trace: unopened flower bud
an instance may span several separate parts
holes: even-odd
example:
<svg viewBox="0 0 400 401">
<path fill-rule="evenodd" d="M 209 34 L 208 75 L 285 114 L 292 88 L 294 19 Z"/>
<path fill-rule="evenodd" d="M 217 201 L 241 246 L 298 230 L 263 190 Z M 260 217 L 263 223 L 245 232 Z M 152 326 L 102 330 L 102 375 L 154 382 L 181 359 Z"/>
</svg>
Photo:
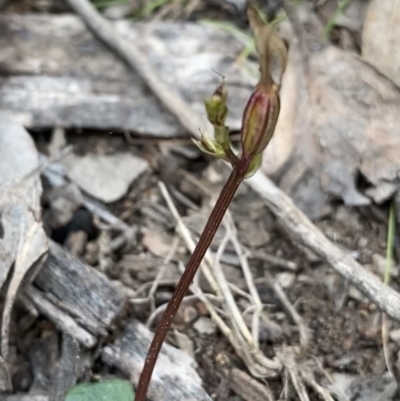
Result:
<svg viewBox="0 0 400 401">
<path fill-rule="evenodd" d="M 227 93 L 222 83 L 216 90 L 211 98 L 205 101 L 205 106 L 208 118 L 211 124 L 215 126 L 224 126 L 228 110 L 226 102 Z"/>
<path fill-rule="evenodd" d="M 269 91 L 260 86 L 252 94 L 247 104 L 244 112 L 241 133 L 241 140 L 243 155 L 247 158 L 251 158 L 263 152 L 273 135 L 280 109 L 280 103 L 278 93 L 278 88 L 273 86 Z"/>
</svg>

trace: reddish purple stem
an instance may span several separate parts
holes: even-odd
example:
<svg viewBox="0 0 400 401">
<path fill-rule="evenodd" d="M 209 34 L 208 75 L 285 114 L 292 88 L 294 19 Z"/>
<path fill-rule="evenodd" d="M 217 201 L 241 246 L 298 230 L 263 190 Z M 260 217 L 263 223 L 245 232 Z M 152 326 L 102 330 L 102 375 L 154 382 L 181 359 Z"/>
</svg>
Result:
<svg viewBox="0 0 400 401">
<path fill-rule="evenodd" d="M 144 366 L 140 376 L 135 398 L 135 401 L 145 401 L 148 388 L 155 365 L 160 351 L 167 334 L 169 328 L 178 310 L 180 305 L 190 286 L 204 256 L 223 218 L 230 203 L 240 184 L 243 180 L 249 164 L 248 160 L 241 160 L 234 167 L 218 198 L 196 247 L 188 262 L 187 266 L 164 312 L 158 325 L 152 342 L 145 360 Z"/>
</svg>

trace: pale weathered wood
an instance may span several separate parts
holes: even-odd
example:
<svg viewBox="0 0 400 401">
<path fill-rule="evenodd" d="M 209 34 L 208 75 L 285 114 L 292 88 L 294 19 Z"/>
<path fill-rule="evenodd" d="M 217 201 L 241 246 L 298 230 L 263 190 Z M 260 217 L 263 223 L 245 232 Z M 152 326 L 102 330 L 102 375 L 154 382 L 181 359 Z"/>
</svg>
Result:
<svg viewBox="0 0 400 401">
<path fill-rule="evenodd" d="M 33 289 L 26 289 L 26 294 L 36 307 L 60 328 L 73 336 L 78 342 L 87 347 L 93 346 L 97 337 L 106 335 L 113 323 L 122 313 L 125 303 L 125 298 L 116 285 L 106 278 L 103 274 L 84 264 L 67 252 L 57 244 L 50 242 L 49 249 L 49 254 L 41 270 L 33 282 Z M 74 330 L 75 326 L 80 330 Z M 59 310 L 59 315 L 55 312 Z"/>
<path fill-rule="evenodd" d="M 160 136 L 170 136 L 185 135 L 185 131 L 171 114 L 166 112 L 155 97 L 131 70 L 89 32 L 78 18 L 70 15 L 57 16 L 51 15 L 9 15 L 0 17 L 0 97 L 0 109 L 6 110 L 19 117 L 26 127 L 36 127 L 62 126 L 67 127 L 89 127 L 105 129 L 129 129 L 141 134 Z M 146 56 L 163 81 L 175 88 L 186 98 L 195 111 L 203 114 L 203 99 L 211 95 L 220 79 L 213 69 L 225 75 L 230 95 L 231 118 L 227 121 L 234 130 L 240 128 L 242 111 L 256 78 L 247 71 L 249 62 L 242 69 L 235 61 L 243 48 L 242 44 L 225 30 L 209 25 L 186 23 L 172 23 L 136 24 L 126 21 L 119 21 L 114 25 L 117 32 L 125 38 L 135 42 Z"/>
<path fill-rule="evenodd" d="M 211 399 L 202 387 L 201 380 L 196 371 L 196 364 L 194 360 L 184 352 L 167 344 L 164 344 L 158 359 L 152 378 L 148 394 L 148 399 L 156 401 L 211 401 Z M 132 382 L 137 385 L 139 377 L 153 334 L 142 324 L 135 320 L 131 320 L 126 326 L 124 333 L 111 345 L 105 347 L 102 352 L 102 358 L 105 363 L 112 365 L 116 367 L 129 376 Z"/>
</svg>

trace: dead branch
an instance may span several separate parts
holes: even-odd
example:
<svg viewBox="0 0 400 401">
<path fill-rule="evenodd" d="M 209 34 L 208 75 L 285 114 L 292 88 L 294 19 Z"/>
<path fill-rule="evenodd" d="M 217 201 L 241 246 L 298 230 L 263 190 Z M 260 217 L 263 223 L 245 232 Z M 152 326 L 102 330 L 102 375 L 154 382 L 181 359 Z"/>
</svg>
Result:
<svg viewBox="0 0 400 401">
<path fill-rule="evenodd" d="M 25 292 L 26 297 L 41 313 L 49 318 L 61 330 L 70 334 L 83 346 L 90 348 L 96 344 L 98 337 L 106 335 L 110 326 L 123 312 L 126 301 L 125 296 L 116 284 L 109 281 L 105 276 L 94 269 L 84 264 L 76 258 L 72 256 L 57 244 L 50 241 L 48 256 L 41 270 L 36 277 L 32 285 L 26 287 Z"/>
<path fill-rule="evenodd" d="M 292 200 L 282 191 L 278 188 L 262 173 L 258 172 L 247 181 L 251 188 L 257 192 L 266 202 L 268 207 L 272 210 L 274 214 L 282 220 L 290 231 L 296 236 L 301 243 L 310 249 L 316 254 L 329 263 L 334 270 L 348 280 L 358 289 L 394 319 L 400 320 L 400 295 L 395 291 L 387 286 L 374 275 L 366 270 L 352 258 L 346 254 L 329 240 L 325 236 L 294 204 Z"/>
<path fill-rule="evenodd" d="M 103 42 L 116 52 L 143 80 L 159 99 L 167 110 L 171 112 L 188 132 L 197 137 L 199 127 L 204 126 L 204 123 L 181 96 L 168 85 L 160 80 L 157 74 L 149 63 L 145 56 L 133 42 L 129 42 L 121 38 L 114 30 L 111 26 L 100 14 L 88 0 L 67 0 L 67 2 L 76 13 L 80 16 L 95 35 Z"/>
</svg>

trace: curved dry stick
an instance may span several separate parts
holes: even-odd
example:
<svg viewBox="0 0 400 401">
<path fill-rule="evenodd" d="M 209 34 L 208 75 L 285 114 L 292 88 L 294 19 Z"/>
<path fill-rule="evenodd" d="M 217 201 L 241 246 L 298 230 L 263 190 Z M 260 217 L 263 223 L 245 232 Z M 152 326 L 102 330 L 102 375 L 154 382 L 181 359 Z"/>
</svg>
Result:
<svg viewBox="0 0 400 401">
<path fill-rule="evenodd" d="M 111 24 L 106 20 L 100 14 L 88 0 L 66 0 L 73 10 L 83 19 L 86 24 L 95 35 L 121 57 L 140 77 L 143 81 L 153 92 L 162 103 L 165 108 L 174 115 L 184 128 L 193 136 L 198 137 L 199 135 L 198 128 L 204 126 L 205 122 L 199 116 L 196 112 L 191 109 L 181 95 L 160 79 L 157 73 L 147 60 L 146 56 L 142 53 L 134 42 L 125 40 L 115 32 Z"/>
<path fill-rule="evenodd" d="M 295 234 L 300 243 L 306 246 L 323 259 L 328 262 L 335 271 L 345 278 L 372 301 L 393 318 L 400 321 L 400 294 L 395 291 L 390 287 L 386 285 L 374 275 L 366 270 L 362 266 L 336 246 L 296 207 L 291 199 L 261 172 L 258 172 L 252 177 L 245 181 L 266 201 L 267 205 L 277 217 L 283 221 L 291 233 Z"/>
</svg>

